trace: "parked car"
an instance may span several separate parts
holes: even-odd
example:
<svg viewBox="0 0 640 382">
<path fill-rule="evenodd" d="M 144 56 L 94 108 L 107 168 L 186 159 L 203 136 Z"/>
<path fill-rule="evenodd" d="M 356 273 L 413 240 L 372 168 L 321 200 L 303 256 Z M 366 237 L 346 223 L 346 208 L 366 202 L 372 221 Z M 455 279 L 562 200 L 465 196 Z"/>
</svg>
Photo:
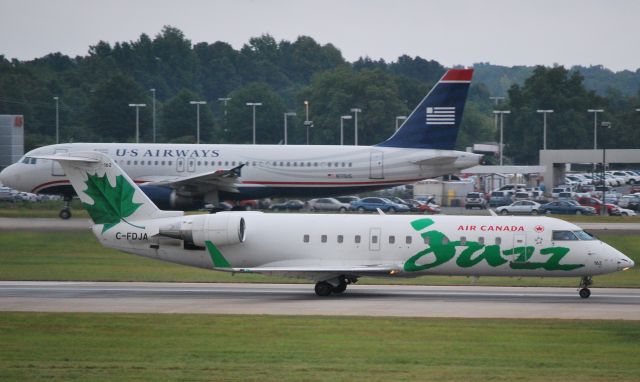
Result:
<svg viewBox="0 0 640 382">
<path fill-rule="evenodd" d="M 441 209 L 439 205 L 413 199 L 406 199 L 407 202 L 411 203 L 410 211 L 414 212 L 418 212 L 428 214 L 437 214 L 441 213 Z"/>
<path fill-rule="evenodd" d="M 36 195 L 31 193 L 25 192 L 20 192 L 15 196 L 16 200 L 30 202 L 34 202 L 38 201 L 38 199 Z"/>
<path fill-rule="evenodd" d="M 618 208 L 619 211 L 621 216 L 636 216 L 636 212 L 630 209 L 622 208 Z"/>
<path fill-rule="evenodd" d="M 319 198 L 317 199 L 312 199 L 308 201 L 309 208 L 313 211 L 333 211 L 346 212 L 349 208 L 351 204 L 341 202 L 334 198 Z"/>
<path fill-rule="evenodd" d="M 632 210 L 636 210 L 636 211 L 640 210 L 640 195 L 636 194 L 631 194 L 633 195 L 623 195 L 618 201 L 618 206 L 623 208 L 627 208 Z"/>
<path fill-rule="evenodd" d="M 575 196 L 575 193 L 570 191 L 566 191 L 564 192 L 560 192 L 558 195 L 558 200 L 574 200 Z"/>
<path fill-rule="evenodd" d="M 369 211 L 376 211 L 378 208 L 384 212 L 409 212 L 409 208 L 405 205 L 395 203 L 386 198 L 374 197 L 367 197 L 354 202 L 351 202 L 350 207 L 351 210 L 360 212 Z"/>
<path fill-rule="evenodd" d="M 402 204 L 406 206 L 411 210 L 412 206 L 409 202 L 401 198 L 397 197 L 388 197 L 387 199 L 391 200 L 393 202 L 398 204 Z"/>
<path fill-rule="evenodd" d="M 0 201 L 8 201 L 13 202 L 17 200 L 17 196 L 18 192 L 15 190 L 11 188 L 7 187 L 0 187 Z"/>
<path fill-rule="evenodd" d="M 595 209 L 593 207 L 583 206 L 579 204 L 575 201 L 555 201 L 540 206 L 538 211 L 542 214 L 544 213 L 546 214 L 551 213 L 555 214 L 559 214 L 592 215 L 596 213 Z"/>
<path fill-rule="evenodd" d="M 514 202 L 515 201 L 530 200 L 533 198 L 531 193 L 527 191 L 517 191 L 513 197 Z"/>
<path fill-rule="evenodd" d="M 571 191 L 571 187 L 565 186 L 560 186 L 552 188 L 551 194 L 552 198 L 558 198 L 560 193 L 563 192 L 569 192 Z"/>
<path fill-rule="evenodd" d="M 511 214 L 525 214 L 538 215 L 539 211 L 541 205 L 537 202 L 526 200 L 520 200 L 522 201 L 517 201 L 507 206 L 501 206 L 496 208 L 496 212 L 502 215 Z"/>
<path fill-rule="evenodd" d="M 596 214 L 601 214 L 602 208 L 602 200 L 592 197 L 580 197 L 577 201 L 580 205 L 587 206 L 594 208 Z M 613 204 L 608 203 L 606 204 L 607 214 L 614 216 L 619 215 L 618 207 Z"/>
<path fill-rule="evenodd" d="M 496 207 L 510 204 L 512 200 L 511 201 L 511 196 L 509 192 L 507 191 L 493 191 L 490 196 L 489 202 L 489 206 L 492 207 Z"/>
<path fill-rule="evenodd" d="M 487 202 L 482 193 L 478 192 L 471 192 L 466 195 L 465 200 L 465 208 L 468 209 L 478 208 L 481 209 L 486 209 L 487 205 Z"/>
<path fill-rule="evenodd" d="M 360 200 L 360 198 L 356 196 L 350 195 L 352 196 L 339 196 L 334 198 L 338 200 L 338 201 L 349 204 L 354 201 Z"/>
<path fill-rule="evenodd" d="M 302 201 L 298 200 L 287 200 L 287 201 L 280 203 L 276 203 L 272 204 L 270 208 L 275 211 L 285 210 L 288 211 L 298 211 L 304 208 L 306 206 L 305 205 Z"/>
</svg>

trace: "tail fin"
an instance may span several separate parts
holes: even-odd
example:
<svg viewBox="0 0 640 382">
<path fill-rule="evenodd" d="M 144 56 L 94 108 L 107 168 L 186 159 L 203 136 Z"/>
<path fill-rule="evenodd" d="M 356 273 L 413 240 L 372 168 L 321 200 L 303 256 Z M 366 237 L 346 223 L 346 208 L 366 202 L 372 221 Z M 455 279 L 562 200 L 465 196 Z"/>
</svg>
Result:
<svg viewBox="0 0 640 382">
<path fill-rule="evenodd" d="M 383 147 L 395 147 L 454 150 L 458 132 L 468 91 L 473 73 L 473 69 L 449 69 L 413 111 L 397 132 L 385 141 L 376 145 Z"/>
<path fill-rule="evenodd" d="M 164 212 L 157 208 L 154 204 L 116 163 L 107 155 L 95 152 L 80 152 L 63 155 L 39 156 L 38 158 L 58 161 L 69 179 L 73 187 L 95 224 L 103 224 L 102 233 L 123 221 L 130 224 L 131 221 L 149 219 L 162 216 Z"/>
</svg>

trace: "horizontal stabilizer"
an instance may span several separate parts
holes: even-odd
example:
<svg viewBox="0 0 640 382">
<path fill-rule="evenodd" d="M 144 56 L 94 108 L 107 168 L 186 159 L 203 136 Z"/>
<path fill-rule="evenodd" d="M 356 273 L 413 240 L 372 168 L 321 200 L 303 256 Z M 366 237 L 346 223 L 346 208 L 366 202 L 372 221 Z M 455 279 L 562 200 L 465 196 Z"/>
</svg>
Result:
<svg viewBox="0 0 640 382">
<path fill-rule="evenodd" d="M 456 156 L 438 156 L 440 157 L 435 157 L 422 160 L 414 161 L 413 163 L 419 165 L 442 166 L 447 165 L 451 165 L 459 158 Z"/>
</svg>

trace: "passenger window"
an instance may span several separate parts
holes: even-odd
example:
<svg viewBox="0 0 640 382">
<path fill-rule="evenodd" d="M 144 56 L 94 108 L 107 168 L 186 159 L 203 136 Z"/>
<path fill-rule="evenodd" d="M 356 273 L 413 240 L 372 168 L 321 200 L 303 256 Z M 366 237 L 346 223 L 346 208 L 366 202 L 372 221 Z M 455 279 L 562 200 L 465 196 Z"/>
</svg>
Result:
<svg viewBox="0 0 640 382">
<path fill-rule="evenodd" d="M 406 244 L 411 244 L 412 242 L 412 237 L 410 236 L 406 236 Z"/>
<path fill-rule="evenodd" d="M 337 238 L 337 242 L 339 243 L 343 243 L 343 235 L 338 235 Z"/>
<path fill-rule="evenodd" d="M 495 240 L 495 245 L 501 245 L 501 239 L 500 237 L 496 237 Z"/>
<path fill-rule="evenodd" d="M 460 243 L 461 245 L 465 245 L 467 240 L 465 236 L 462 236 L 460 239 Z"/>
<path fill-rule="evenodd" d="M 134 165 L 137 165 L 138 163 L 137 159 L 135 162 L 134 160 Z"/>
<path fill-rule="evenodd" d="M 127 162 L 127 165 L 131 165 L 131 161 L 129 159 Z"/>
<path fill-rule="evenodd" d="M 310 239 L 310 235 L 309 234 L 305 234 L 303 237 L 303 242 L 305 243 L 309 243 Z"/>
<path fill-rule="evenodd" d="M 479 236 L 481 237 L 478 237 L 478 243 L 482 245 L 484 245 L 485 239 L 483 236 Z"/>
<path fill-rule="evenodd" d="M 159 162 L 157 161 L 155 161 L 154 164 L 155 165 L 157 166 Z"/>
<path fill-rule="evenodd" d="M 378 237 L 377 235 L 373 235 L 371 238 L 371 240 L 373 244 L 377 244 L 378 242 Z"/>
<path fill-rule="evenodd" d="M 423 239 L 424 244 L 429 245 L 430 241 L 429 236 L 424 236 Z"/>
<path fill-rule="evenodd" d="M 327 241 L 327 235 L 321 235 L 321 241 L 322 243 L 326 243 Z"/>
<path fill-rule="evenodd" d="M 447 237 L 443 237 L 442 242 L 441 241 L 442 245 L 446 245 L 449 244 L 449 239 Z"/>
<path fill-rule="evenodd" d="M 199 160 L 197 163 L 197 166 L 201 166 L 201 162 Z"/>
<path fill-rule="evenodd" d="M 173 162 L 171 160 L 170 162 L 169 160 L 168 165 L 171 166 Z"/>
<path fill-rule="evenodd" d="M 395 236 L 389 236 L 389 244 L 394 244 L 395 242 Z"/>
<path fill-rule="evenodd" d="M 361 241 L 361 237 L 360 235 L 356 235 L 354 240 L 356 244 L 359 244 Z"/>
</svg>

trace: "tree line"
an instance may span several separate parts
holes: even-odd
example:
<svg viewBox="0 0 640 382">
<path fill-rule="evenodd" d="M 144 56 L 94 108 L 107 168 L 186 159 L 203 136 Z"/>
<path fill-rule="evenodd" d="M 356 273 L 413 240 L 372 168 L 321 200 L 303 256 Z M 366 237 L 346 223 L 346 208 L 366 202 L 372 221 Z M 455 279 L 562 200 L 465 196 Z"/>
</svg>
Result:
<svg viewBox="0 0 640 382">
<path fill-rule="evenodd" d="M 55 97 L 60 97 L 60 142 L 135 142 L 135 111 L 129 103 L 143 103 L 148 106 L 140 109 L 141 142 L 152 142 L 152 96 L 156 99 L 157 142 L 196 142 L 196 108 L 190 101 L 207 101 L 200 109 L 200 142 L 205 143 L 252 143 L 252 110 L 246 103 L 261 102 L 256 110 L 257 144 L 275 144 L 283 141 L 284 112 L 295 112 L 297 116 L 288 118 L 288 142 L 293 145 L 306 143 L 305 100 L 309 102 L 310 136 L 310 144 L 340 144 L 340 116 L 350 114 L 351 108 L 359 108 L 359 145 L 377 144 L 393 133 L 397 116 L 406 116 L 446 70 L 439 62 L 418 57 L 401 56 L 394 62 L 364 58 L 348 63 L 333 44 L 320 45 L 311 37 L 301 36 L 294 41 L 278 41 L 268 35 L 252 38 L 238 50 L 223 42 L 193 44 L 179 29 L 168 26 L 152 38 L 143 33 L 136 41 L 111 44 L 101 41 L 90 47 L 87 56 L 69 57 L 56 52 L 30 61 L 9 60 L 0 55 L 0 114 L 25 114 L 26 150 L 55 142 Z M 541 143 L 542 117 L 535 112 L 542 107 L 556 110 L 549 118 L 548 148 L 588 148 L 593 139 L 593 126 L 587 108 L 604 108 L 606 113 L 599 115 L 613 124 L 606 143 L 612 147 L 637 147 L 640 143 L 638 91 L 609 89 L 603 94 L 587 87 L 580 71 L 559 66 L 530 68 L 516 71 L 520 77 L 505 77 L 504 68 L 477 63 L 476 75 L 471 87 L 457 145 L 461 150 L 474 143 L 496 141 L 498 136 L 492 112 L 496 108 L 512 110 L 505 118 L 505 153 L 513 163 L 536 163 Z M 353 144 L 353 119 L 345 121 L 345 143 Z M 502 95 L 507 98 L 497 107 L 489 97 Z M 509 89 L 503 94 L 496 93 L 496 81 Z"/>
</svg>

